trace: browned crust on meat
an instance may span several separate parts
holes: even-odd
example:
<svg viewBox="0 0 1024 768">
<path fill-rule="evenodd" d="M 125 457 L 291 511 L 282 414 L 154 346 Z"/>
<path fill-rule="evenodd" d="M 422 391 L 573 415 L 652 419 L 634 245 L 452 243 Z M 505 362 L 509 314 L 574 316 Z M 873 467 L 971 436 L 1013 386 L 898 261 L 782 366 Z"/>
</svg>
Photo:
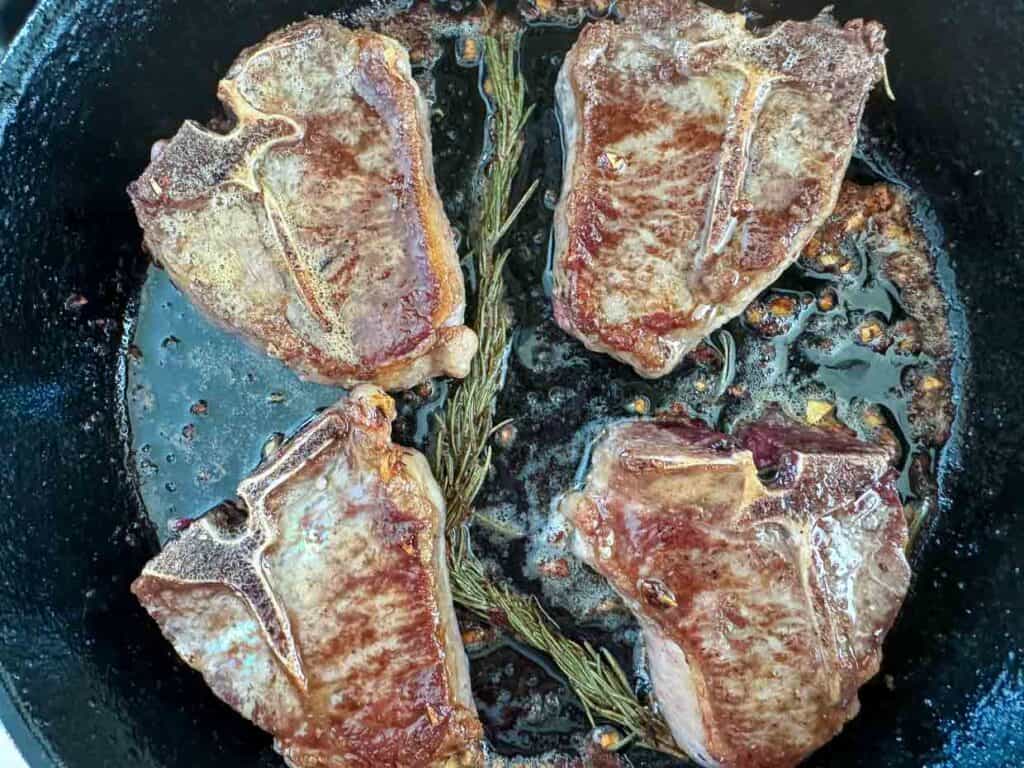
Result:
<svg viewBox="0 0 1024 768">
<path fill-rule="evenodd" d="M 577 551 L 606 578 L 637 615 L 647 638 L 654 692 L 679 744 L 703 765 L 733 768 L 784 768 L 792 766 L 833 737 L 858 710 L 857 690 L 878 671 L 884 637 L 900 609 L 910 576 L 904 553 L 907 527 L 885 451 L 857 441 L 846 432 L 791 425 L 776 414 L 730 438 L 690 422 L 634 422 L 615 425 L 597 447 L 584 490 L 567 498 L 562 509 L 575 526 Z M 756 470 L 764 463 L 780 463 L 780 477 L 773 486 L 764 486 Z M 683 661 L 675 667 L 667 664 L 665 649 L 677 649 Z"/>
<path fill-rule="evenodd" d="M 331 20 L 313 19 L 282 29 L 241 53 L 217 93 L 237 122 L 231 132 L 221 136 L 188 122 L 129 188 L 149 251 L 166 267 L 174 282 L 223 327 L 240 331 L 248 341 L 294 368 L 305 379 L 346 386 L 369 381 L 391 390 L 408 388 L 433 375 L 465 376 L 476 347 L 476 335 L 462 324 L 465 298 L 461 270 L 433 175 L 428 117 L 425 102 L 410 74 L 407 52 L 395 41 L 377 33 L 347 30 Z M 367 290 L 368 273 L 360 273 L 362 284 L 344 287 L 355 259 L 377 259 L 376 252 L 346 254 L 349 264 L 340 274 L 326 277 L 303 265 L 314 257 L 298 244 L 295 227 L 262 180 L 268 157 L 278 162 L 290 155 L 307 163 L 305 183 L 345 179 L 357 157 L 345 155 L 330 133 L 345 121 L 377 120 L 386 136 L 373 137 L 389 145 L 394 176 L 364 190 L 361 205 L 375 205 L 375 213 L 388 209 L 382 195 L 395 194 L 407 268 L 417 291 L 393 299 L 408 302 L 397 320 L 373 316 L 380 299 L 367 300 L 355 322 L 393 332 L 377 346 L 366 341 L 352 342 L 353 308 L 342 318 L 340 304 L 350 292 Z M 262 112 L 250 103 L 249 89 L 267 86 L 250 65 L 261 57 L 294 49 L 294 56 L 315 55 L 327 45 L 352 51 L 354 69 L 337 77 L 350 79 L 354 102 L 366 116 Z M 250 286 L 237 274 L 245 265 L 217 266 L 223 252 L 200 258 L 182 256 L 178 244 L 192 233 L 170 229 L 173 217 L 193 210 L 211 220 L 214 200 L 229 194 L 237 196 L 239 211 L 252 210 L 252 246 L 266 250 L 263 285 Z M 238 171 L 200 181 L 201 167 L 234 162 Z M 299 235 L 327 242 L 332 234 L 329 222 L 303 229 Z M 309 318 L 298 324 L 286 315 L 290 298 L 297 298 Z M 252 308 L 232 306 L 234 294 L 252 291 Z M 280 100 L 283 84 L 270 81 L 264 100 Z M 321 203 L 314 197 L 290 213 L 305 216 Z M 356 206 L 346 214 L 358 218 L 363 210 Z M 374 233 L 388 230 L 376 220 Z"/>
<path fill-rule="evenodd" d="M 306 768 L 425 765 L 450 767 L 482 765 L 481 730 L 468 687 L 468 671 L 452 613 L 444 549 L 443 499 L 422 455 L 389 442 L 394 402 L 376 387 L 359 387 L 345 400 L 320 415 L 239 486 L 240 497 L 269 520 L 264 566 L 269 583 L 289 616 L 304 680 L 282 673 L 280 659 L 271 653 L 269 636 L 249 628 L 252 610 L 235 588 L 190 576 L 189 552 L 204 534 L 205 519 L 194 524 L 149 564 L 131 588 L 185 661 L 201 672 L 215 694 L 275 737 L 275 747 L 290 765 Z M 346 482 L 331 493 L 330 483 Z M 317 555 L 308 548 L 329 548 Z"/>
<path fill-rule="evenodd" d="M 671 3 L 633 12 L 624 23 L 600 22 L 587 26 L 564 62 L 557 87 L 567 150 L 562 194 L 555 216 L 555 319 L 588 347 L 630 364 L 643 376 L 658 377 L 672 370 L 700 339 L 738 313 L 797 257 L 802 247 L 832 209 L 855 142 L 857 125 L 870 89 L 882 73 L 885 34 L 878 24 L 854 21 L 841 28 L 824 16 L 811 22 L 784 22 L 757 38 L 743 30 L 743 16 L 724 14 L 695 3 Z M 811 118 L 825 123 L 801 128 L 813 139 L 806 146 L 797 141 L 789 155 L 813 164 L 778 181 L 773 167 L 759 167 L 790 140 L 785 99 L 816 111 Z M 669 99 L 689 99 L 684 110 Z"/>
<path fill-rule="evenodd" d="M 396 144 L 409 168 L 408 175 L 419 182 L 411 184 L 417 199 L 418 224 L 425 240 L 430 274 L 436 276 L 438 294 L 432 314 L 435 330 L 429 349 L 460 350 L 460 363 L 447 366 L 451 375 L 461 378 L 467 374 L 470 361 L 476 349 L 475 334 L 460 323 L 465 302 L 463 277 L 454 248 L 454 239 L 438 193 L 433 169 L 429 119 L 423 99 L 414 81 L 399 75 L 403 58 L 407 64 L 407 53 L 391 39 L 379 34 L 359 32 L 368 37 L 372 35 L 375 50 L 372 61 L 368 67 L 371 83 L 378 86 L 385 85 L 378 94 L 381 99 L 391 102 L 390 109 L 402 119 Z M 376 369 L 372 379 L 386 389 L 405 389 L 418 383 L 427 376 L 407 376 L 409 362 L 405 360 L 382 365 Z M 449 326 L 455 316 L 460 321 L 457 327 Z"/>
</svg>

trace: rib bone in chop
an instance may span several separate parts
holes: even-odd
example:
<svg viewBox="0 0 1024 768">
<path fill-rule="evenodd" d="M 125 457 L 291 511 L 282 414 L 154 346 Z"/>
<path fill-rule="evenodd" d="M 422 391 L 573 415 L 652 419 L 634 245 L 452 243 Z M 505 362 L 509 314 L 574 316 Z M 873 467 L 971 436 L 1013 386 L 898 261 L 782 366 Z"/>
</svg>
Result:
<svg viewBox="0 0 1024 768">
<path fill-rule="evenodd" d="M 775 415 L 740 432 L 736 440 L 689 422 L 633 422 L 614 427 L 596 449 L 585 489 L 567 497 L 562 508 L 575 526 L 574 544 L 581 557 L 609 580 L 638 617 L 644 632 L 654 693 L 679 745 L 705 766 L 760 768 L 793 766 L 832 737 L 858 712 L 857 689 L 878 671 L 883 638 L 893 622 L 908 588 L 909 570 L 904 553 L 908 528 L 894 487 L 887 453 L 841 433 L 794 425 Z M 775 478 L 766 486 L 757 470 L 775 467 Z"/>
<path fill-rule="evenodd" d="M 480 766 L 482 731 L 472 701 L 467 662 L 453 612 L 444 548 L 444 502 L 423 455 L 389 442 L 395 404 L 381 389 L 365 384 L 310 423 L 238 486 L 247 515 L 225 504 L 192 524 L 147 565 L 132 589 L 185 661 L 201 672 L 216 695 L 275 737 L 275 746 L 295 768 L 343 767 Z"/>
<path fill-rule="evenodd" d="M 315 19 L 276 32 L 260 44 L 242 52 L 217 91 L 236 124 L 224 135 L 187 121 L 173 139 L 156 147 L 151 165 L 129 189 L 148 249 L 182 290 L 216 320 L 287 363 L 304 378 L 346 386 L 370 381 L 388 389 L 409 388 L 434 375 L 464 376 L 477 346 L 474 333 L 463 325 L 464 288 L 453 237 L 434 183 L 427 106 L 411 74 L 407 53 L 396 41 L 376 33 L 346 30 L 334 21 Z"/>
<path fill-rule="evenodd" d="M 726 14 L 695 3 L 671 2 L 636 11 L 622 24 L 605 21 L 587 26 L 565 60 L 556 85 L 566 152 L 562 193 L 555 215 L 554 312 L 559 325 L 591 348 L 631 365 L 644 377 L 659 377 L 671 371 L 702 338 L 742 310 L 789 265 L 832 210 L 855 144 L 857 128 L 870 90 L 884 72 L 884 31 L 879 24 L 854 21 L 841 28 L 826 15 L 809 22 L 784 22 L 758 35 L 745 30 L 742 14 Z"/>
</svg>

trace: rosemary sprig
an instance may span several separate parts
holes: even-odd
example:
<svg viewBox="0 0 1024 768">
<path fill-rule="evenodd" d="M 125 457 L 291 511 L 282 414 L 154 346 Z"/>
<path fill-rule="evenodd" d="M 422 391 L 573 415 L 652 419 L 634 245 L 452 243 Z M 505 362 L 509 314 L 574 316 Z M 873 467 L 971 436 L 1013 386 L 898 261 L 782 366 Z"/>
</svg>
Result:
<svg viewBox="0 0 1024 768">
<path fill-rule="evenodd" d="M 467 531 L 464 527 L 449 537 L 450 557 L 450 575 L 454 600 L 479 617 L 512 634 L 525 643 L 548 655 L 554 662 L 581 703 L 591 727 L 599 720 L 615 723 L 624 729 L 626 736 L 620 746 L 625 746 L 632 742 L 685 759 L 685 755 L 676 746 L 666 723 L 657 713 L 639 702 L 619 664 L 607 650 L 595 648 L 588 643 L 580 643 L 565 636 L 535 598 L 517 593 L 505 584 L 498 583 L 488 578 L 481 563 L 470 550 Z"/>
<path fill-rule="evenodd" d="M 525 107 L 525 83 L 517 74 L 515 59 L 518 35 L 507 34 L 500 41 L 490 36 L 484 38 L 484 58 L 486 69 L 484 89 L 490 100 L 491 147 L 481 193 L 479 223 L 471 234 L 472 252 L 477 274 L 477 298 L 474 325 L 481 345 L 469 373 L 452 396 L 441 422 L 435 446 L 434 470 L 448 504 L 447 530 L 456 530 L 469 519 L 473 502 L 486 476 L 491 460 L 490 438 L 494 427 L 496 397 L 501 388 L 510 329 L 502 271 L 509 251 L 497 251 L 496 246 L 538 185 L 534 183 L 516 206 L 510 209 L 511 186 L 517 172 L 522 149 L 522 131 L 532 112 L 532 107 Z"/>
<path fill-rule="evenodd" d="M 535 182 L 515 206 L 510 206 L 511 187 L 521 158 L 523 129 L 533 108 L 525 106 L 525 84 L 515 65 L 519 35 L 508 32 L 499 38 L 485 37 L 483 49 L 486 70 L 483 89 L 490 102 L 490 144 L 481 190 L 479 222 L 471 238 L 477 281 L 477 295 L 474 324 L 481 346 L 469 373 L 454 392 L 440 421 L 433 464 L 448 507 L 448 554 L 453 597 L 463 607 L 551 657 L 579 699 L 592 725 L 598 719 L 616 723 L 627 731 L 623 746 L 633 741 L 683 758 L 662 718 L 638 700 L 618 662 L 606 651 L 565 637 L 535 598 L 517 593 L 507 585 L 490 579 L 470 546 L 467 522 L 491 462 L 490 438 L 494 430 L 496 398 L 502 386 L 511 327 L 502 272 L 509 251 L 497 251 L 498 244 L 537 187 Z"/>
</svg>

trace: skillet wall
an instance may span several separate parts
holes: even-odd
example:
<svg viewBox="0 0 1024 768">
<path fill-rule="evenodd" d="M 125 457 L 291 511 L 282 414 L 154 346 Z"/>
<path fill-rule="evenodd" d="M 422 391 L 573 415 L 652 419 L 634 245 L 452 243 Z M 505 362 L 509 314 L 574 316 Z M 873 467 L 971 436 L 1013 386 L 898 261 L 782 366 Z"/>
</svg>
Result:
<svg viewBox="0 0 1024 768">
<path fill-rule="evenodd" d="M 47 0 L 3 62 L 0 128 L 0 421 L 7 437 L 0 454 L 0 679 L 12 698 L 0 710 L 34 765 L 88 766 L 279 765 L 265 737 L 214 701 L 196 676 L 184 670 L 126 590 L 154 546 L 126 470 L 118 367 L 124 320 L 145 263 L 124 187 L 145 164 L 151 141 L 171 133 L 183 117 L 211 114 L 215 81 L 237 51 L 302 13 L 333 11 L 338 3 L 247 0 L 192 2 Z M 1020 662 L 1024 633 L 1024 508 L 1021 460 L 1024 362 L 1021 309 L 1024 176 L 1024 67 L 1019 52 L 1024 36 L 1024 2 L 838 1 L 838 15 L 879 17 L 890 29 L 890 72 L 899 102 L 873 107 L 871 122 L 875 135 L 897 135 L 905 152 L 899 164 L 915 170 L 947 231 L 974 352 L 960 432 L 964 445 L 950 466 L 951 506 L 919 558 L 915 590 L 888 645 L 886 668 L 894 675 L 895 691 L 875 683 L 864 693 L 865 713 L 810 764 L 824 766 L 1010 765 L 1024 762 L 1024 686 Z M 809 17 L 818 3 L 771 3 L 770 13 Z M 89 299 L 81 309 L 68 305 L 72 294 Z"/>
</svg>

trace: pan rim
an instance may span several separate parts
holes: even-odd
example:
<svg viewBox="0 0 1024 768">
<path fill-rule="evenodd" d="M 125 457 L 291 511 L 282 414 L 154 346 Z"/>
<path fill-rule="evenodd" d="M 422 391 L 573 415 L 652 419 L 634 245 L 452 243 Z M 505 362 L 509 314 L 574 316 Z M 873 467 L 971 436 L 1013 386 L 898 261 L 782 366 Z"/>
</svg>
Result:
<svg viewBox="0 0 1024 768">
<path fill-rule="evenodd" d="M 44 739 L 35 729 L 32 721 L 12 691 L 6 670 L 0 669 L 0 727 L 4 728 L 18 753 L 30 768 L 50 768 L 58 765 L 57 759 L 52 755 Z"/>
<path fill-rule="evenodd" d="M 76 0 L 39 0 L 0 60 L 0 151 L 4 146 L 7 129 L 16 118 L 17 108 L 25 95 L 24 85 L 51 54 L 53 50 L 52 42 L 62 35 L 75 15 L 77 4 Z M 19 754 L 30 768 L 56 768 L 62 763 L 35 725 L 35 721 L 16 689 L 5 666 L 0 661 L 0 726 L 5 729 Z"/>
<path fill-rule="evenodd" d="M 4 144 L 7 128 L 15 124 L 19 107 L 26 97 L 24 86 L 53 55 L 53 43 L 67 36 L 68 31 L 82 14 L 82 3 L 77 0 L 41 0 L 0 61 L 0 84 L 3 88 L 0 98 L 0 149 Z M 64 764 L 35 726 L 35 720 L 5 668 L 0 663 L 0 722 L 6 726 L 17 748 L 32 768 L 46 768 Z M 943 453 L 943 464 L 948 464 L 952 453 L 959 454 L 964 446 L 962 429 L 969 405 L 973 352 L 970 346 L 971 334 L 967 330 L 957 348 L 959 365 L 954 365 L 954 375 L 959 369 L 960 381 L 956 388 L 960 396 L 950 445 Z M 942 286 L 950 305 L 951 320 L 958 316 L 960 325 L 967 329 L 967 320 L 960 302 L 955 272 L 951 282 Z M 928 543 L 928 538 L 916 554 L 919 558 Z M 947 509 L 931 522 L 940 522 Z M 949 450 L 955 440 L 958 444 L 954 453 Z"/>
<path fill-rule="evenodd" d="M 16 108 L 25 95 L 25 84 L 53 51 L 52 42 L 61 37 L 76 14 L 77 0 L 39 0 L 0 59 L 0 132 L 0 147 L 3 146 L 6 131 L 16 115 Z"/>
</svg>

